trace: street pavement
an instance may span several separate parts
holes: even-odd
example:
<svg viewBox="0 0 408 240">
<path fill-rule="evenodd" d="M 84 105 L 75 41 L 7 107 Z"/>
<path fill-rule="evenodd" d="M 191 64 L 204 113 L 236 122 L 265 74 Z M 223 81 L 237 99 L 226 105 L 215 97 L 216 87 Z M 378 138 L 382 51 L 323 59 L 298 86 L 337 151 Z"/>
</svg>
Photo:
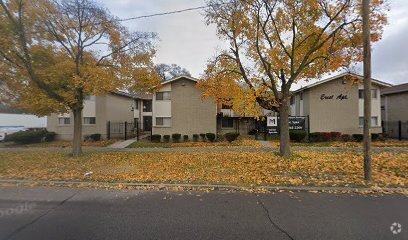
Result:
<svg viewBox="0 0 408 240">
<path fill-rule="evenodd" d="M 261 193 L 218 191 L 205 192 L 187 191 L 163 191 L 115 190 L 75 188 L 29 187 L 0 187 L 0 239 L 56 239 L 60 240 L 69 239 L 214 239 L 391 239 L 408 239 L 408 198 L 403 195 L 388 195 L 382 196 L 297 192 L 293 193 L 289 192 Z"/>
</svg>

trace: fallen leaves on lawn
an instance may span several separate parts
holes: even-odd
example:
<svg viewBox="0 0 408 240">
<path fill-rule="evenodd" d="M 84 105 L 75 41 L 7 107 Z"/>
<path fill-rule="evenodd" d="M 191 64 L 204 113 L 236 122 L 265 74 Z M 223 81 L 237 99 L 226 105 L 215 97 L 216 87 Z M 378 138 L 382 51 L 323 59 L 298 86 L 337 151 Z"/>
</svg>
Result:
<svg viewBox="0 0 408 240">
<path fill-rule="evenodd" d="M 180 153 L 92 153 L 79 158 L 70 158 L 65 153 L 49 152 L 30 153 L 18 152 L 0 152 L 0 179 L 60 180 L 114 182 L 175 183 L 208 184 L 229 184 L 247 186 L 281 186 L 285 185 L 294 186 L 364 186 L 362 165 L 363 161 L 361 154 L 355 153 L 311 152 L 297 152 L 291 159 L 283 159 L 275 154 L 263 152 L 212 152 Z M 373 154 L 373 178 L 376 184 L 381 187 L 408 187 L 408 153 L 385 153 Z M 93 171 L 91 176 L 85 177 L 84 173 Z"/>
</svg>

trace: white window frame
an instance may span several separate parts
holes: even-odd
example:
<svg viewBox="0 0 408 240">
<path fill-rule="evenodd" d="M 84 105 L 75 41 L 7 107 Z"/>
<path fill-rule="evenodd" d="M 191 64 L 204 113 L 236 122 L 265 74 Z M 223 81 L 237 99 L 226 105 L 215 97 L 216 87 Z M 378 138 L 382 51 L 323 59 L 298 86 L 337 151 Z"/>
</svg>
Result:
<svg viewBox="0 0 408 240">
<path fill-rule="evenodd" d="M 158 127 L 171 127 L 172 125 L 172 118 L 170 117 L 156 117 L 155 120 L 155 126 Z M 160 124 L 158 124 L 158 119 L 162 120 L 162 123 Z M 167 124 L 165 120 L 169 120 L 167 122 Z"/>
<path fill-rule="evenodd" d="M 70 119 L 70 117 L 58 117 L 58 125 L 62 126 L 69 125 L 71 124 Z M 62 124 L 60 120 L 63 120 L 63 122 Z M 66 123 L 66 120 L 68 120 L 68 123 Z"/>
<path fill-rule="evenodd" d="M 156 92 L 156 101 L 170 101 L 171 99 L 171 91 L 164 91 L 160 92 Z M 160 93 L 162 97 L 160 98 L 162 99 L 158 98 L 158 96 Z"/>
<path fill-rule="evenodd" d="M 96 117 L 83 117 L 83 124 L 86 125 L 96 125 Z M 86 123 L 85 119 L 94 119 L 94 123 Z"/>
<path fill-rule="evenodd" d="M 377 116 L 372 116 L 371 119 L 371 127 L 379 127 L 379 123 L 378 121 L 379 117 Z M 360 115 L 359 120 L 359 126 L 362 127 L 364 126 L 364 117 L 361 117 Z M 375 120 L 373 123 L 374 118 Z"/>
</svg>

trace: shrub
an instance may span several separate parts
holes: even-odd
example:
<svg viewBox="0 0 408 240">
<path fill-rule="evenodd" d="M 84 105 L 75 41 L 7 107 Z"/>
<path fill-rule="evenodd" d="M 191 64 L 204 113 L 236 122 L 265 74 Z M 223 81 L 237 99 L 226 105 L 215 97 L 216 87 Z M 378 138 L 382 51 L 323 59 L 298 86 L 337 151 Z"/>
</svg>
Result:
<svg viewBox="0 0 408 240">
<path fill-rule="evenodd" d="M 46 132 L 45 137 L 45 141 L 50 142 L 55 140 L 56 134 L 55 132 Z"/>
<path fill-rule="evenodd" d="M 189 136 L 187 135 L 183 135 L 183 141 L 186 142 L 189 140 Z"/>
<path fill-rule="evenodd" d="M 163 137 L 164 141 L 168 143 L 170 140 L 170 135 L 164 135 Z"/>
<path fill-rule="evenodd" d="M 250 129 L 252 130 L 248 131 L 248 135 L 256 135 L 257 131 L 256 129 Z"/>
<path fill-rule="evenodd" d="M 354 141 L 358 142 L 362 142 L 363 140 L 363 135 L 361 134 L 352 134 L 352 137 Z"/>
<path fill-rule="evenodd" d="M 84 140 L 87 141 L 100 141 L 101 139 L 101 134 L 90 134 L 92 135 L 88 135 L 84 137 Z"/>
<path fill-rule="evenodd" d="M 181 138 L 181 134 L 177 133 L 173 134 L 172 133 L 172 138 L 173 142 L 179 142 Z"/>
<path fill-rule="evenodd" d="M 372 135 L 371 133 L 372 141 L 378 141 L 380 137 L 380 135 L 375 133 L 373 133 Z"/>
<path fill-rule="evenodd" d="M 11 134 L 6 136 L 5 141 L 8 142 L 14 142 L 19 144 L 23 144 L 38 143 L 44 141 L 52 141 L 55 137 L 56 134 L 52 132 L 48 132 L 47 130 L 40 130 L 38 131 L 23 131 Z"/>
<path fill-rule="evenodd" d="M 297 142 L 301 142 L 306 136 L 306 132 L 304 131 L 291 131 L 289 132 L 290 138 L 290 140 Z"/>
<path fill-rule="evenodd" d="M 342 134 L 339 132 L 330 132 L 330 137 L 332 141 L 335 141 L 340 140 Z"/>
<path fill-rule="evenodd" d="M 206 133 L 206 137 L 210 142 L 214 142 L 216 137 L 217 136 L 213 133 Z"/>
<path fill-rule="evenodd" d="M 202 133 L 200 133 L 200 138 L 201 136 L 203 142 L 204 141 L 206 140 L 206 134 Z"/>
<path fill-rule="evenodd" d="M 230 143 L 234 141 L 238 138 L 239 134 L 239 133 L 234 132 L 231 132 L 227 133 L 224 135 L 227 141 Z"/>
<path fill-rule="evenodd" d="M 196 142 L 199 140 L 199 135 L 197 134 L 193 134 L 193 141 Z"/>
<path fill-rule="evenodd" d="M 155 134 L 151 136 L 151 141 L 157 143 L 161 142 L 161 135 Z"/>
<path fill-rule="evenodd" d="M 351 135 L 347 134 L 343 134 L 342 136 L 341 134 L 341 140 L 345 142 L 348 142 L 352 140 L 352 139 Z"/>
<path fill-rule="evenodd" d="M 309 134 L 310 142 L 326 142 L 335 140 L 339 140 L 341 137 L 341 133 L 339 132 L 314 132 L 316 133 L 311 133 Z"/>
<path fill-rule="evenodd" d="M 315 133 L 311 133 L 310 132 L 309 137 L 310 142 L 318 142 L 320 138 L 320 134 L 317 132 L 313 132 Z"/>
<path fill-rule="evenodd" d="M 323 142 L 327 142 L 332 140 L 332 136 L 330 132 L 320 132 L 322 133 L 318 133 L 320 134 L 319 141 Z"/>
</svg>

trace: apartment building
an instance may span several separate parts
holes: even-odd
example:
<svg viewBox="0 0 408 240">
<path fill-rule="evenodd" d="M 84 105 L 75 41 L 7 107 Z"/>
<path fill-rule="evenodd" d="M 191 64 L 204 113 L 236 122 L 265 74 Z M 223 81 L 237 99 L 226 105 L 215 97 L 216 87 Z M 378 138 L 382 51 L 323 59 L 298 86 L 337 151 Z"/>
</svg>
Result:
<svg viewBox="0 0 408 240">
<path fill-rule="evenodd" d="M 309 116 L 310 128 L 310 132 L 340 132 L 344 134 L 361 134 L 363 130 L 364 102 L 362 76 L 348 73 L 344 73 L 337 76 L 320 81 L 302 88 L 293 92 L 293 96 L 290 103 L 290 116 Z M 381 121 L 382 119 L 381 112 L 381 91 L 391 86 L 391 84 L 372 79 L 372 113 L 371 124 L 373 133 L 382 133 Z"/>
<path fill-rule="evenodd" d="M 152 116 L 153 122 L 152 133 L 162 135 L 170 135 L 175 133 L 179 133 L 183 135 L 189 135 L 191 139 L 193 134 L 208 133 L 216 133 L 216 125 L 217 107 L 211 98 L 207 99 L 202 99 L 202 94 L 196 87 L 197 79 L 186 76 L 181 76 L 162 83 L 162 87 L 154 95 L 152 99 Z"/>
<path fill-rule="evenodd" d="M 84 101 L 82 134 L 84 136 L 97 133 L 101 134 L 102 138 L 107 138 L 108 133 L 107 122 L 133 122 L 135 117 L 134 111 L 135 107 L 135 99 L 132 95 L 121 92 L 117 92 L 99 96 L 87 96 Z M 72 140 L 73 136 L 73 126 L 74 122 L 72 113 L 68 113 L 64 114 L 51 114 L 47 120 L 47 130 L 57 133 L 57 139 L 62 140 Z"/>
</svg>

